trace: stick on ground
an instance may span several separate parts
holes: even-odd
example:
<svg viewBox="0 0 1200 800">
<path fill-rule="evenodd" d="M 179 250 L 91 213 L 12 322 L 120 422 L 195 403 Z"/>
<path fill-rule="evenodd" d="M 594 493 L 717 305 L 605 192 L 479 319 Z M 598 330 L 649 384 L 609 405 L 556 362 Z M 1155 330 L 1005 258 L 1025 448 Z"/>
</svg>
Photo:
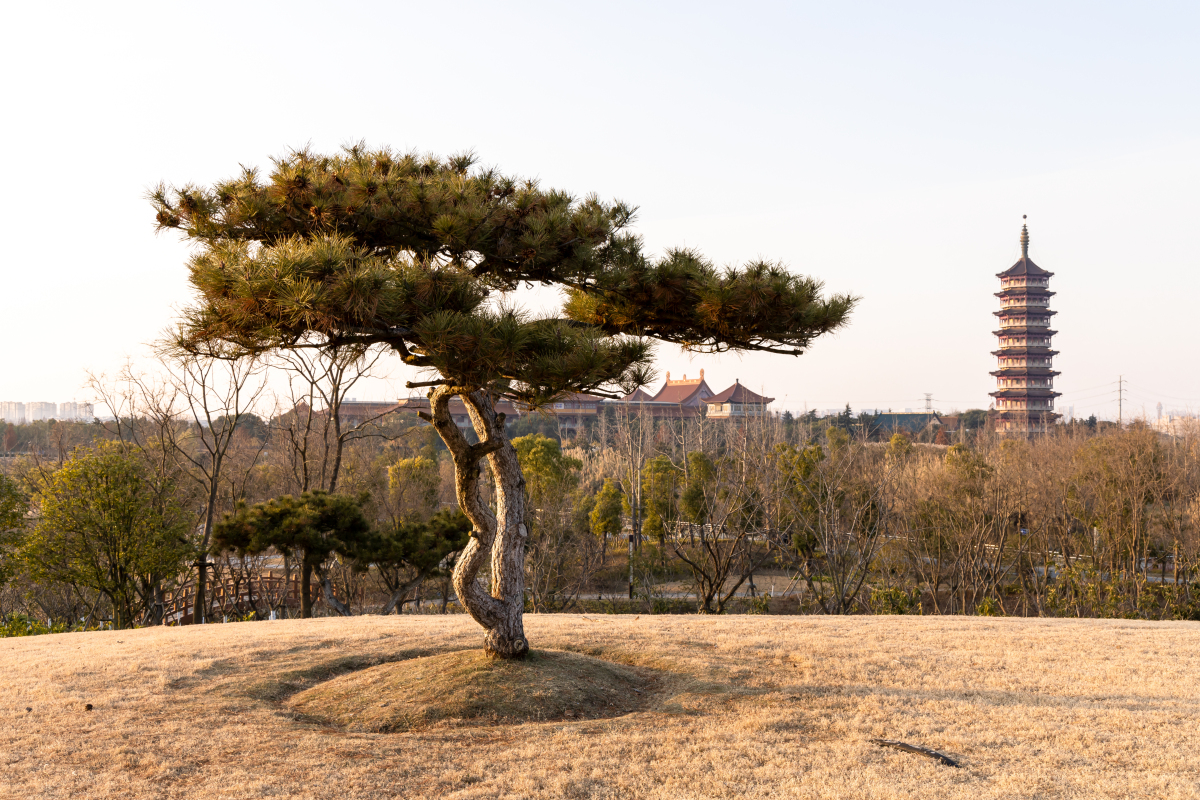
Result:
<svg viewBox="0 0 1200 800">
<path fill-rule="evenodd" d="M 890 747 L 904 751 L 929 757 L 934 759 L 945 765 L 953 767 L 961 767 L 958 762 L 945 754 L 923 747 L 898 741 L 882 739 L 871 739 L 870 741 L 880 746 Z"/>
</svg>

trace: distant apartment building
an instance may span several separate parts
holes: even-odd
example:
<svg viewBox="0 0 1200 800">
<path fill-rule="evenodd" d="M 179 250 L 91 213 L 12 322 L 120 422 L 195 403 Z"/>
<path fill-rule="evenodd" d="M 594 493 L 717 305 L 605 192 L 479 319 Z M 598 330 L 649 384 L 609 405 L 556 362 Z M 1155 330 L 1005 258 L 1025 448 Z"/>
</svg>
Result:
<svg viewBox="0 0 1200 800">
<path fill-rule="evenodd" d="M 4 401 L 0 403 L 0 419 L 12 424 L 24 424 L 26 420 L 26 408 L 25 403 Z"/>
<path fill-rule="evenodd" d="M 1148 423 L 1152 428 L 1162 434 L 1174 437 L 1195 437 L 1200 436 L 1200 417 L 1193 415 L 1165 415 L 1161 415 L 1154 421 Z"/>
<path fill-rule="evenodd" d="M 89 403 L 65 402 L 58 405 L 57 419 L 65 421 L 82 421 L 89 422 L 94 419 L 94 406 Z"/>
<path fill-rule="evenodd" d="M 59 404 L 44 402 L 33 402 L 27 403 L 3 401 L 0 405 L 0 419 L 13 424 L 21 424 L 52 419 L 68 421 L 84 421 L 89 422 L 94 419 L 94 406 L 90 403 L 66 402 Z"/>
<path fill-rule="evenodd" d="M 57 407 L 55 403 L 45 402 L 31 402 L 26 404 L 26 422 L 33 422 L 52 419 L 57 417 Z"/>
</svg>

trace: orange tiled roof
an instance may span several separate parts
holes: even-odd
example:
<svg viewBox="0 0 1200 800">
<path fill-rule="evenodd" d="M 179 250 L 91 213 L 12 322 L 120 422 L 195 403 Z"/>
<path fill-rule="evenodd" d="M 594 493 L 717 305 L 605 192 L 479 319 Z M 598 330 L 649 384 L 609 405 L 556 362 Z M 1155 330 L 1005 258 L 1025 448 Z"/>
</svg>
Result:
<svg viewBox="0 0 1200 800">
<path fill-rule="evenodd" d="M 707 399 L 706 402 L 714 404 L 725 403 L 754 404 L 769 404 L 775 399 L 759 395 L 745 388 L 739 381 L 722 392 Z"/>
<path fill-rule="evenodd" d="M 668 371 L 663 388 L 651 399 L 655 402 L 694 406 L 715 394 L 704 380 L 703 370 L 702 369 L 699 378 L 689 380 L 685 374 L 682 379 L 672 381 Z"/>
</svg>

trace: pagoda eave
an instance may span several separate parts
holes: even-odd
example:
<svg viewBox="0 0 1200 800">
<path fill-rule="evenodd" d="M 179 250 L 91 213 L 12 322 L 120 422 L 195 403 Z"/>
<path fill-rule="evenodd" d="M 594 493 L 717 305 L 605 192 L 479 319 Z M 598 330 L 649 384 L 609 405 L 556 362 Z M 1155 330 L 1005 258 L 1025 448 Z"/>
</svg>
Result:
<svg viewBox="0 0 1200 800">
<path fill-rule="evenodd" d="M 1010 269 L 1000 273 L 996 273 L 994 277 L 1003 278 L 1027 277 L 1027 275 L 1019 273 L 1017 274 L 1012 273 L 1012 267 Z M 1055 273 L 1038 268 L 1038 272 L 1033 275 L 1033 277 L 1040 278 L 1048 278 L 1053 277 Z"/>
<path fill-rule="evenodd" d="M 993 409 L 997 416 L 1007 417 L 1012 420 L 1027 416 L 1063 416 L 1055 411 L 1043 408 L 1032 408 L 1028 410 L 1004 408 Z"/>
<path fill-rule="evenodd" d="M 1031 335 L 1033 334 L 1051 336 L 1056 335 L 1058 331 L 1045 328 L 1032 328 L 1015 327 L 1002 330 L 992 331 L 993 335 L 1000 336 L 1023 335 Z"/>
<path fill-rule="evenodd" d="M 1048 297 L 1058 293 L 1041 287 L 1012 287 L 993 294 L 999 298 L 1027 295 L 1029 296 Z"/>
<path fill-rule="evenodd" d="M 1032 421 L 1037 420 L 1053 421 L 1061 418 L 1061 414 L 1053 411 L 1036 409 L 1027 411 L 1001 410 L 992 410 L 996 417 L 1003 420 L 1021 421 L 1027 419 Z"/>
<path fill-rule="evenodd" d="M 1054 357 L 1060 352 L 1041 346 L 1022 346 L 1014 346 L 990 352 L 994 356 L 1033 355 Z"/>
<path fill-rule="evenodd" d="M 1056 315 L 1058 312 L 1044 307 L 1031 306 L 1017 307 L 1013 306 L 992 312 L 994 316 L 1003 318 L 1008 317 L 1033 316 L 1042 316 L 1047 317 Z"/>
<path fill-rule="evenodd" d="M 989 393 L 991 397 L 1007 399 L 1052 399 L 1061 396 L 1061 393 L 1045 388 L 1030 387 L 1028 388 L 1008 388 Z"/>
<path fill-rule="evenodd" d="M 1006 367 L 989 373 L 991 376 L 999 378 L 1013 378 L 1026 377 L 1049 378 L 1056 377 L 1062 373 L 1046 367 Z"/>
</svg>

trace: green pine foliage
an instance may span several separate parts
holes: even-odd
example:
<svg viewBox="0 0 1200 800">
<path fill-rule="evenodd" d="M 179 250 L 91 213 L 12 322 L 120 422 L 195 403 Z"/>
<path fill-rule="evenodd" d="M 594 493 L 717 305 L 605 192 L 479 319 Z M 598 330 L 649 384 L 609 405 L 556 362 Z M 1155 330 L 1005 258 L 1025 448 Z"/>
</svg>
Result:
<svg viewBox="0 0 1200 800">
<path fill-rule="evenodd" d="M 373 565 L 380 570 L 409 570 L 419 580 L 436 574 L 447 557 L 464 547 L 471 531 L 470 521 L 457 509 L 445 509 L 435 514 L 427 520 L 404 522 L 378 528 L 365 546 L 354 553 L 360 563 Z"/>
<path fill-rule="evenodd" d="M 686 521 L 697 524 L 707 524 L 710 511 L 713 505 L 713 485 L 717 477 L 717 466 L 706 453 L 695 451 L 688 454 L 689 468 L 685 486 L 680 499 L 680 508 Z"/>
<path fill-rule="evenodd" d="M 286 495 L 253 505 L 240 503 L 232 514 L 228 514 L 214 527 L 211 550 L 215 553 L 234 551 L 241 555 L 258 555 L 270 549 L 298 558 L 301 566 L 302 617 L 312 616 L 311 576 L 333 553 L 351 558 L 371 541 L 372 529 L 361 508 L 367 498 L 332 494 L 322 491 L 310 491 L 297 497 Z"/>
<path fill-rule="evenodd" d="M 560 496 L 570 492 L 578 483 L 578 472 L 582 466 L 582 462 L 563 453 L 561 443 L 554 439 L 536 433 L 511 440 L 525 477 L 527 492 L 533 505 L 540 505 L 549 494 Z"/>
<path fill-rule="evenodd" d="M 646 518 L 643 532 L 661 538 L 665 523 L 674 522 L 678 515 L 677 503 L 679 489 L 684 480 L 684 473 L 666 455 L 659 455 L 648 460 L 641 471 L 642 495 Z"/>
<path fill-rule="evenodd" d="M 369 525 L 360 508 L 364 499 L 332 494 L 322 491 L 310 491 L 296 497 L 285 495 L 255 505 L 239 504 L 235 512 L 226 515 L 215 528 L 213 550 L 215 555 L 231 549 L 243 555 L 256 555 L 273 548 L 280 552 L 296 553 L 306 561 L 314 563 L 324 561 L 332 553 L 348 554 L 369 532 Z"/>
<path fill-rule="evenodd" d="M 230 342 L 248 352 L 303 346 L 387 343 L 410 365 L 435 370 L 450 385 L 540 405 L 569 392 L 629 391 L 651 380 L 649 337 L 707 351 L 756 349 L 799 355 L 816 337 L 844 326 L 857 299 L 846 294 L 823 299 L 819 281 L 794 275 L 780 265 L 757 261 L 744 267 L 718 269 L 693 251 L 676 250 L 656 259 L 643 254 L 641 239 L 629 231 L 636 209 L 624 203 L 576 196 L 477 166 L 473 154 L 440 158 L 355 145 L 331 156 L 300 149 L 278 159 L 265 177 L 252 168 L 212 186 L 158 187 L 151 196 L 160 230 L 178 229 L 199 245 L 188 266 L 199 301 L 184 314 L 178 343 L 193 350 Z M 505 305 L 503 295 L 519 286 L 538 283 L 562 287 L 569 294 L 560 318 L 538 318 Z"/>
</svg>

